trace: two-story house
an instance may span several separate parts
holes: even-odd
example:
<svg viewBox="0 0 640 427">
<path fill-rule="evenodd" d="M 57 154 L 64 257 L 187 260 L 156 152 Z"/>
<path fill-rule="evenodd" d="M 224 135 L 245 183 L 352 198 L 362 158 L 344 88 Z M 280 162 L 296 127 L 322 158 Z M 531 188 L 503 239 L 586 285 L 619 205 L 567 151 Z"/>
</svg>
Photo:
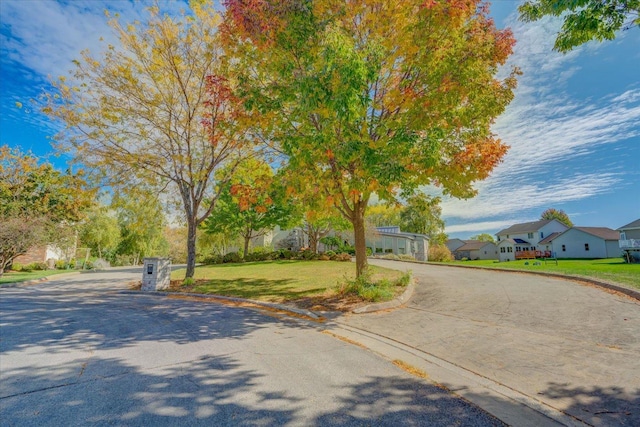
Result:
<svg viewBox="0 0 640 427">
<path fill-rule="evenodd" d="M 525 258 L 534 258 L 537 256 L 552 256 L 542 252 L 539 247 L 539 242 L 553 233 L 561 233 L 569 229 L 566 225 L 555 219 L 549 220 L 542 220 L 512 225 L 511 227 L 501 230 L 496 234 L 497 238 L 498 256 L 500 261 L 508 261 Z"/>
<path fill-rule="evenodd" d="M 628 262 L 640 262 L 640 219 L 638 219 L 617 229 L 620 233 L 619 242 L 619 248 L 625 255 Z"/>
</svg>

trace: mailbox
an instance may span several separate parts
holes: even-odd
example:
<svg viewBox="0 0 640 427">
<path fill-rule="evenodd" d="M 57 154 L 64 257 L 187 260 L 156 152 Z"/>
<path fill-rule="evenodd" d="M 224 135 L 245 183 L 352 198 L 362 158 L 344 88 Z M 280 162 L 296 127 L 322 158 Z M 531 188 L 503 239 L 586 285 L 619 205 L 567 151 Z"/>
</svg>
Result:
<svg viewBox="0 0 640 427">
<path fill-rule="evenodd" d="M 144 258 L 143 265 L 142 290 L 145 291 L 154 291 L 163 290 L 169 287 L 170 283 L 171 264 L 169 259 L 165 258 Z"/>
</svg>

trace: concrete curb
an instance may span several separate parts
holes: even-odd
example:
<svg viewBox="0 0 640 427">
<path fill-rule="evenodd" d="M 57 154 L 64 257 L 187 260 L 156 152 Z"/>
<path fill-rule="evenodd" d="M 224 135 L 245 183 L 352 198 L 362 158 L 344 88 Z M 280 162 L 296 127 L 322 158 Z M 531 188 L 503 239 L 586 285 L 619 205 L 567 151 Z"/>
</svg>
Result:
<svg viewBox="0 0 640 427">
<path fill-rule="evenodd" d="M 374 312 L 384 310 L 395 308 L 405 304 L 412 297 L 415 287 L 416 278 L 412 278 L 412 279 L 403 293 L 398 297 L 390 301 L 379 303 L 369 304 L 365 306 L 359 307 L 351 311 L 356 314 L 361 314 Z"/>
<path fill-rule="evenodd" d="M 519 270 L 515 269 L 497 268 L 478 266 L 455 265 L 444 263 L 439 263 L 401 260 L 397 260 L 378 258 L 373 258 L 385 261 L 403 262 L 416 264 L 440 266 L 455 268 L 463 268 L 512 273 L 518 273 L 551 277 L 580 282 L 588 283 L 595 286 L 622 293 L 635 299 L 640 301 L 640 291 L 614 284 L 587 277 L 582 276 L 566 275 L 558 273 L 537 271 Z"/>
<path fill-rule="evenodd" d="M 282 304 L 265 302 L 261 301 L 217 295 L 192 293 L 173 292 L 153 291 L 134 291 L 127 290 L 123 291 L 120 291 L 121 294 L 135 294 L 161 296 L 184 296 L 202 298 L 224 300 L 232 302 L 245 303 L 251 304 L 293 313 L 311 318 L 315 320 L 320 320 L 324 318 L 309 310 L 297 308 Z"/>
</svg>

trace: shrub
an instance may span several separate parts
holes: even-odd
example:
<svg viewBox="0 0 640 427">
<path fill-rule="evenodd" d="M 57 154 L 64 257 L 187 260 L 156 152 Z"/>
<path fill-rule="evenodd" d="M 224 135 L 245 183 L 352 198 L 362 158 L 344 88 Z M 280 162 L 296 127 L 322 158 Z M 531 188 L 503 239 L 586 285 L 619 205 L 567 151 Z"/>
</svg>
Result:
<svg viewBox="0 0 640 427">
<path fill-rule="evenodd" d="M 18 272 L 19 271 L 23 271 L 24 267 L 21 263 L 14 262 L 11 266 L 11 270 L 14 271 Z"/>
<path fill-rule="evenodd" d="M 386 259 L 393 260 L 400 260 L 400 258 L 399 256 L 392 253 L 388 253 L 384 255 L 380 258 Z"/>
<path fill-rule="evenodd" d="M 323 254 L 330 258 L 334 257 L 337 254 L 334 251 L 330 250 L 327 251 Z"/>
<path fill-rule="evenodd" d="M 398 255 L 398 257 L 400 260 L 412 261 L 415 261 L 415 259 L 412 255 L 406 254 L 402 254 Z"/>
<path fill-rule="evenodd" d="M 322 255 L 319 255 L 318 260 L 323 261 L 327 261 L 331 259 L 328 255 L 324 254 L 320 254 Z"/>
<path fill-rule="evenodd" d="M 48 270 L 48 266 L 46 263 L 42 262 L 35 262 L 26 265 L 22 267 L 22 270 L 25 271 L 44 270 Z"/>
<path fill-rule="evenodd" d="M 232 252 L 225 254 L 223 257 L 223 262 L 226 263 L 238 263 L 242 262 L 242 258 L 238 252 Z"/>
<path fill-rule="evenodd" d="M 185 278 L 182 285 L 185 286 L 193 286 L 195 283 L 195 279 L 191 277 L 187 277 L 189 278 Z"/>
<path fill-rule="evenodd" d="M 372 248 L 368 247 L 366 249 L 366 256 L 372 256 L 373 252 Z"/>
<path fill-rule="evenodd" d="M 429 247 L 428 256 L 428 261 L 441 262 L 448 262 L 453 261 L 454 258 L 450 251 L 446 246 L 442 245 L 433 245 Z"/>
<path fill-rule="evenodd" d="M 339 253 L 341 254 L 337 254 L 331 259 L 338 261 L 344 262 L 351 261 L 352 256 L 346 253 Z"/>
<path fill-rule="evenodd" d="M 411 279 L 412 273 L 411 271 L 407 271 L 394 283 L 396 286 L 405 287 L 409 284 Z"/>
<path fill-rule="evenodd" d="M 463 257 L 462 256 L 461 261 L 468 261 L 468 258 L 467 257 Z"/>
<path fill-rule="evenodd" d="M 206 265 L 218 264 L 222 264 L 223 262 L 223 256 L 217 254 L 213 254 L 205 257 L 202 262 Z"/>
<path fill-rule="evenodd" d="M 338 283 L 337 289 L 337 293 L 341 295 L 357 295 L 368 301 L 374 301 L 388 300 L 393 297 L 393 285 L 387 280 L 381 280 L 380 282 L 376 283 L 371 280 L 371 277 L 367 272 L 354 280 L 350 280 L 345 278 L 344 281 Z"/>
<path fill-rule="evenodd" d="M 319 255 L 309 250 L 302 250 L 297 254 L 296 258 L 298 258 L 304 260 L 317 260 Z"/>
<path fill-rule="evenodd" d="M 276 258 L 283 259 L 292 259 L 294 256 L 294 252 L 288 249 L 281 249 L 276 253 L 278 253 L 278 257 Z"/>
</svg>

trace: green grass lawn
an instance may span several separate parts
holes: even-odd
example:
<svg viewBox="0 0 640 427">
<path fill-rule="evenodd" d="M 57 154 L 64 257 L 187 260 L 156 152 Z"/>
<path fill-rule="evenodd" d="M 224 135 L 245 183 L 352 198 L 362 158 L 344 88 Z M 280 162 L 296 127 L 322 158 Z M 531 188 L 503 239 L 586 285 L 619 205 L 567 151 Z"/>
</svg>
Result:
<svg viewBox="0 0 640 427">
<path fill-rule="evenodd" d="M 333 294 L 338 282 L 347 278 L 352 280 L 355 276 L 355 264 L 350 262 L 322 261 L 271 261 L 269 262 L 253 262 L 204 266 L 197 267 L 194 276 L 197 282 L 193 287 L 177 289 L 197 293 L 229 296 L 274 302 L 284 302 L 302 298 Z M 399 271 L 370 266 L 373 280 L 388 279 L 394 281 L 403 275 Z M 184 276 L 184 270 L 175 270 L 171 276 L 171 280 L 182 280 Z"/>
<path fill-rule="evenodd" d="M 630 264 L 626 263 L 620 258 L 609 258 L 607 259 L 558 259 L 557 264 L 553 261 L 548 261 L 538 260 L 542 265 L 533 265 L 534 260 L 521 260 L 506 262 L 498 262 L 494 260 L 460 261 L 455 261 L 450 264 L 469 266 L 479 266 L 493 268 L 499 268 L 529 271 L 546 271 L 556 273 L 578 276 L 582 276 L 630 286 L 640 290 L 640 264 Z M 528 265 L 524 264 L 528 261 Z"/>
<path fill-rule="evenodd" d="M 0 287 L 4 284 L 20 282 L 39 279 L 48 276 L 66 273 L 73 272 L 73 270 L 37 270 L 39 271 L 25 272 L 5 272 L 0 278 Z"/>
</svg>

